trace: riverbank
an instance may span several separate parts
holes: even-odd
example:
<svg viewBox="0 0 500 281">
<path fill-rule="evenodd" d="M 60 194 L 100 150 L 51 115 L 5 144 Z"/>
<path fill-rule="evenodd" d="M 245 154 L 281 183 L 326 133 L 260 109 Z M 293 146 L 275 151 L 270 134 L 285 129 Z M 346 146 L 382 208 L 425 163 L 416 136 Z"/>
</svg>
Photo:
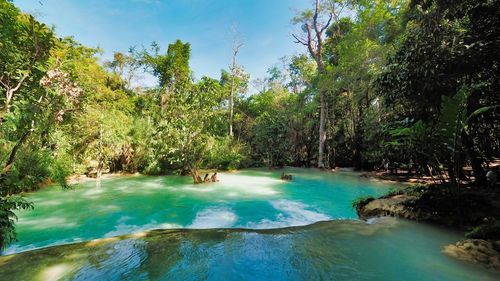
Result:
<svg viewBox="0 0 500 281">
<path fill-rule="evenodd" d="M 83 174 L 77 175 L 73 175 L 69 176 L 66 180 L 68 184 L 77 184 L 85 182 L 102 180 L 103 179 L 107 179 L 126 176 L 139 176 L 143 174 L 137 173 L 132 173 L 118 172 L 116 173 L 109 173 L 101 175 L 101 177 L 97 178 L 93 177 L 89 177 Z"/>
<path fill-rule="evenodd" d="M 443 248 L 443 253 L 461 260 L 477 263 L 491 269 L 500 270 L 500 222 L 500 196 L 478 190 L 467 189 L 462 191 L 460 195 L 454 199 L 448 190 L 438 185 L 414 185 L 399 191 L 394 191 L 378 198 L 369 197 L 358 199 L 354 204 L 359 217 L 364 220 L 376 217 L 389 216 L 412 220 L 429 222 L 439 225 L 456 228 L 464 232 L 467 239 Z"/>
<path fill-rule="evenodd" d="M 393 183 L 397 183 L 406 185 L 421 184 L 434 184 L 435 180 L 432 177 L 414 174 L 408 174 L 407 172 L 403 173 L 394 174 L 383 171 L 366 171 L 361 173 L 361 177 L 371 178 L 379 180 Z"/>
</svg>

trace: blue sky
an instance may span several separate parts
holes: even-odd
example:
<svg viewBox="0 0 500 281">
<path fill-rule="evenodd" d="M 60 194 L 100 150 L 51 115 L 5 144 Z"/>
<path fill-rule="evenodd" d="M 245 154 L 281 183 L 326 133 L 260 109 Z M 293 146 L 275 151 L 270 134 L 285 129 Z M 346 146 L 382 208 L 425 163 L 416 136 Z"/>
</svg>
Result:
<svg viewBox="0 0 500 281">
<path fill-rule="evenodd" d="M 252 79 L 264 77 L 267 69 L 278 61 L 280 57 L 287 56 L 304 51 L 301 46 L 294 43 L 291 34 L 296 28 L 289 22 L 297 10 L 301 10 L 310 6 L 310 0 L 15 0 L 14 3 L 22 10 L 33 14 L 41 21 L 50 25 L 54 25 L 59 36 L 71 35 L 85 45 L 104 49 L 103 59 L 111 58 L 113 51 L 126 52 L 130 46 L 149 46 L 152 41 L 158 41 L 165 52 L 168 44 L 178 39 L 191 43 L 192 51 L 191 66 L 197 79 L 206 76 L 219 78 L 221 68 L 228 68 L 231 58 L 231 26 L 236 24 L 242 36 L 244 44 L 238 58 L 239 62 L 250 74 Z M 149 80 L 146 84 L 153 83 Z"/>
</svg>

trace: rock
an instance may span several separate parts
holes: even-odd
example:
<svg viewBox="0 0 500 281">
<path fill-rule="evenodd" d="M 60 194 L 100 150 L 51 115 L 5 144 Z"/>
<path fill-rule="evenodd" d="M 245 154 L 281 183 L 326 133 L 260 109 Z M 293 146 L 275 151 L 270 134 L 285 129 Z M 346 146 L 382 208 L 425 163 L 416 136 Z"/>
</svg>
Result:
<svg viewBox="0 0 500 281">
<path fill-rule="evenodd" d="M 500 270 L 500 241 L 490 241 L 479 239 L 466 239 L 455 244 L 449 245 L 444 247 L 443 252 L 444 253 L 450 256 L 467 262 L 471 262 L 479 264 L 491 269 Z"/>
<path fill-rule="evenodd" d="M 411 211 L 413 210 L 408 207 L 409 203 L 416 199 L 416 197 L 403 194 L 401 195 L 396 195 L 389 197 L 376 199 L 370 201 L 366 204 L 361 206 L 357 209 L 358 214 L 361 219 L 366 219 L 374 217 L 389 216 L 400 217 L 408 219 L 417 220 L 424 219 L 420 212 Z"/>
<path fill-rule="evenodd" d="M 292 180 L 292 175 L 290 174 L 285 174 L 284 171 L 281 175 L 281 180 L 290 181 Z"/>
</svg>

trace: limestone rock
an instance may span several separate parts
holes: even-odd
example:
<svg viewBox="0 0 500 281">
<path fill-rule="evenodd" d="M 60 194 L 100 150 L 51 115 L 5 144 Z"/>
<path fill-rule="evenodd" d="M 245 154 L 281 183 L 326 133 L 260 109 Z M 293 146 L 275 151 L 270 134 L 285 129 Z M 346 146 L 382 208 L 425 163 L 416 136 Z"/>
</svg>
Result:
<svg viewBox="0 0 500 281">
<path fill-rule="evenodd" d="M 444 253 L 450 256 L 464 261 L 477 263 L 491 269 L 500 270 L 500 241 L 490 241 L 479 239 L 466 239 L 455 244 L 449 245 L 444 247 L 443 252 Z"/>
<path fill-rule="evenodd" d="M 373 217 L 390 216 L 406 218 L 407 219 L 418 220 L 422 219 L 420 212 L 416 212 L 412 210 L 412 208 L 408 206 L 410 202 L 417 198 L 412 196 L 402 194 L 404 195 L 396 195 L 389 197 L 376 199 L 371 201 L 365 205 L 358 208 L 358 214 L 361 219 L 367 219 Z"/>
</svg>

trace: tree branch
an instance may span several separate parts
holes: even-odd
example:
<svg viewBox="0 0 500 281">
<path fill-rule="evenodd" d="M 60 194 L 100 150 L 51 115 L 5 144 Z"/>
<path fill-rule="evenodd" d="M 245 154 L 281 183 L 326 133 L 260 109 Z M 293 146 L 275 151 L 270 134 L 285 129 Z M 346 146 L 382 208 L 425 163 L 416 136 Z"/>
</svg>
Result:
<svg viewBox="0 0 500 281">
<path fill-rule="evenodd" d="M 24 74 L 22 78 L 20 79 L 18 83 L 15 87 L 8 90 L 7 92 L 7 96 L 6 98 L 8 104 L 12 98 L 13 94 L 18 90 L 24 81 L 29 75 L 28 74 Z"/>
<path fill-rule="evenodd" d="M 16 144 L 12 149 L 8 159 L 4 167 L 0 173 L 0 181 L 5 177 L 12 167 L 15 162 L 16 158 L 16 155 L 19 149 L 24 143 L 27 139 L 33 130 L 33 128 L 30 128 L 29 130 L 24 133 Z"/>
<path fill-rule="evenodd" d="M 323 33 L 329 26 L 333 17 L 333 13 L 330 13 L 329 16 L 329 18 L 326 24 L 321 28 L 320 32 Z"/>
<path fill-rule="evenodd" d="M 9 90 L 10 87 L 5 83 L 3 81 L 3 74 L 2 77 L 0 79 L 0 84 L 6 88 L 6 90 Z"/>
<path fill-rule="evenodd" d="M 298 43 L 303 45 L 307 47 L 308 45 L 308 44 L 305 39 L 301 38 L 298 36 L 294 34 L 291 35 L 295 38 L 295 43 Z"/>
</svg>

